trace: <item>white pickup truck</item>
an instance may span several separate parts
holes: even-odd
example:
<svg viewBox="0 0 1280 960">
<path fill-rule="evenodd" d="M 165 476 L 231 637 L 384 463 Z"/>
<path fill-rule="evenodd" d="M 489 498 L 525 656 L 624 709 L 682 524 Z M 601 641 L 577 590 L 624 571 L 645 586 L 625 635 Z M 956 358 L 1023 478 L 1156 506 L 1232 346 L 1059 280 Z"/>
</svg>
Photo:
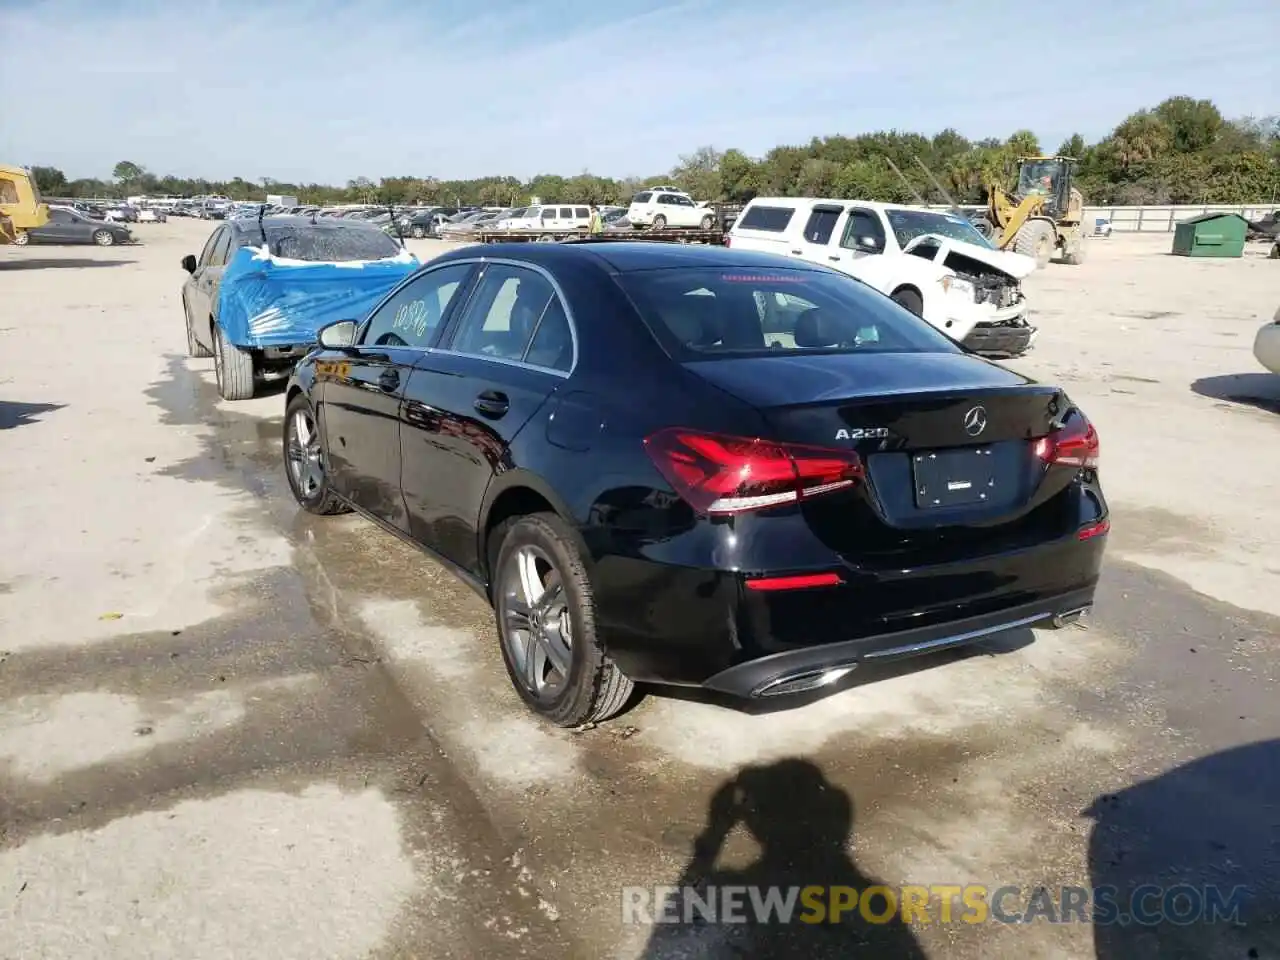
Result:
<svg viewBox="0 0 1280 960">
<path fill-rule="evenodd" d="M 842 271 L 880 291 L 974 352 L 991 357 L 1014 357 L 1028 350 L 1038 331 L 1028 323 L 1028 308 L 1019 282 L 1037 268 L 1034 258 L 994 249 L 967 219 L 955 213 L 873 202 L 803 198 L 755 198 L 742 210 L 726 241 L 729 246 L 798 258 Z"/>
</svg>

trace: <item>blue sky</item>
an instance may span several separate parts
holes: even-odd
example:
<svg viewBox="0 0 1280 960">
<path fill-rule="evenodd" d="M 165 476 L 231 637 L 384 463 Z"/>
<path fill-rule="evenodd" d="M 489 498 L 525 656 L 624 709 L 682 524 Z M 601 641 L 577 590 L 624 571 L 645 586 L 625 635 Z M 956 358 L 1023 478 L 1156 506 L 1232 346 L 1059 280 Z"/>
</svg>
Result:
<svg viewBox="0 0 1280 960">
<path fill-rule="evenodd" d="M 444 178 L 590 171 L 613 176 L 657 174 L 700 145 L 737 146 L 752 154 L 819 135 L 897 128 L 931 133 L 951 125 L 970 137 L 1004 136 L 1023 125 L 1036 131 L 1050 150 L 1074 130 L 1096 140 L 1132 111 L 1178 93 L 1214 99 L 1228 116 L 1280 113 L 1280 4 L 1274 0 L 1081 0 L 1065 4 L 995 0 L 728 0 L 676 3 L 659 0 L 416 0 L 0 0 L 0 162 L 58 165 L 70 176 L 108 176 L 115 161 L 128 158 L 156 172 L 208 177 L 338 182 L 359 176 L 432 175 Z M 1055 55 L 1060 39 L 1078 47 L 1068 56 Z M 988 58 L 1002 49 L 1015 51 L 1004 64 Z"/>
</svg>

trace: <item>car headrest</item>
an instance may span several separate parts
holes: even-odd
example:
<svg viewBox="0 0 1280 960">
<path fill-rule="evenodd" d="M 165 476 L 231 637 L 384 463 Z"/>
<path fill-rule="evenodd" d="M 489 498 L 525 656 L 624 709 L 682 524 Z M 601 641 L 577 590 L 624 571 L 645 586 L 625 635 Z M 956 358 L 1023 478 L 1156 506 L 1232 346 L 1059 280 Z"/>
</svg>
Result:
<svg viewBox="0 0 1280 960">
<path fill-rule="evenodd" d="M 718 305 L 715 297 L 706 295 L 679 295 L 666 300 L 659 305 L 659 310 L 668 327 L 681 343 L 696 346 L 707 346 L 717 343 L 722 336 L 718 319 Z"/>
<path fill-rule="evenodd" d="M 853 341 L 858 337 L 859 325 L 852 317 L 828 313 L 816 307 L 808 309 L 798 317 L 795 329 L 794 340 L 797 347 L 815 348 L 835 346 Z"/>
</svg>

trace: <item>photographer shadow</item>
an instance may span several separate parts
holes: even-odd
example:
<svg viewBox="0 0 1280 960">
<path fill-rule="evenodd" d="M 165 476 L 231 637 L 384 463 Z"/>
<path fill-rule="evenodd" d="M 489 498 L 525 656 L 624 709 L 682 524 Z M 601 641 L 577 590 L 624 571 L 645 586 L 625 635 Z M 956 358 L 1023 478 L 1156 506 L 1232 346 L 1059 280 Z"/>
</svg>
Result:
<svg viewBox="0 0 1280 960">
<path fill-rule="evenodd" d="M 805 759 L 790 758 L 764 766 L 744 768 L 718 789 L 711 802 L 706 826 L 695 842 L 690 861 L 676 883 L 681 889 L 694 888 L 703 899 L 715 893 L 716 921 L 722 921 L 723 891 L 736 886 L 750 889 L 734 903 L 739 922 L 708 922 L 693 909 L 687 923 L 684 900 L 670 904 L 669 914 L 681 923 L 656 923 L 641 960 L 696 956 L 710 960 L 721 957 L 818 960 L 849 957 L 922 958 L 926 956 L 910 929 L 890 906 L 898 903 L 873 896 L 865 916 L 859 904 L 832 923 L 829 915 L 818 917 L 819 922 L 804 922 L 801 917 L 816 917 L 804 899 L 797 899 L 790 923 L 757 914 L 749 890 L 764 898 L 772 887 L 785 899 L 791 889 L 819 886 L 825 888 L 815 901 L 829 908 L 831 888 L 849 888 L 859 894 L 880 883 L 859 870 L 847 852 L 855 815 L 853 801 L 845 791 L 828 781 L 818 767 Z M 756 860 L 744 868 L 717 866 L 730 834 L 741 824 L 760 847 Z"/>
</svg>

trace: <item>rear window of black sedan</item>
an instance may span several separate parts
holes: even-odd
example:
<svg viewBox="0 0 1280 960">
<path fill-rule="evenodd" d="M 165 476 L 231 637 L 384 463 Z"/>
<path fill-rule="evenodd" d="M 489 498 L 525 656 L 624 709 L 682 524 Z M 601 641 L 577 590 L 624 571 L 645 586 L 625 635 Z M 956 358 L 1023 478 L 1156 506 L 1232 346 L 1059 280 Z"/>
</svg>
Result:
<svg viewBox="0 0 1280 960">
<path fill-rule="evenodd" d="M 271 254 L 282 258 L 316 262 L 368 261 L 395 257 L 401 252 L 399 243 L 378 229 L 362 226 L 332 227 L 313 227 L 305 226 L 266 227 L 266 235 Z M 250 233 L 249 245 L 260 245 Z"/>
<path fill-rule="evenodd" d="M 722 356 L 763 356 L 799 353 L 963 353 L 953 341 L 887 297 L 856 280 L 834 272 L 734 267 L 716 269 L 678 267 L 621 273 L 617 279 L 665 350 L 677 361 L 700 361 Z"/>
</svg>

